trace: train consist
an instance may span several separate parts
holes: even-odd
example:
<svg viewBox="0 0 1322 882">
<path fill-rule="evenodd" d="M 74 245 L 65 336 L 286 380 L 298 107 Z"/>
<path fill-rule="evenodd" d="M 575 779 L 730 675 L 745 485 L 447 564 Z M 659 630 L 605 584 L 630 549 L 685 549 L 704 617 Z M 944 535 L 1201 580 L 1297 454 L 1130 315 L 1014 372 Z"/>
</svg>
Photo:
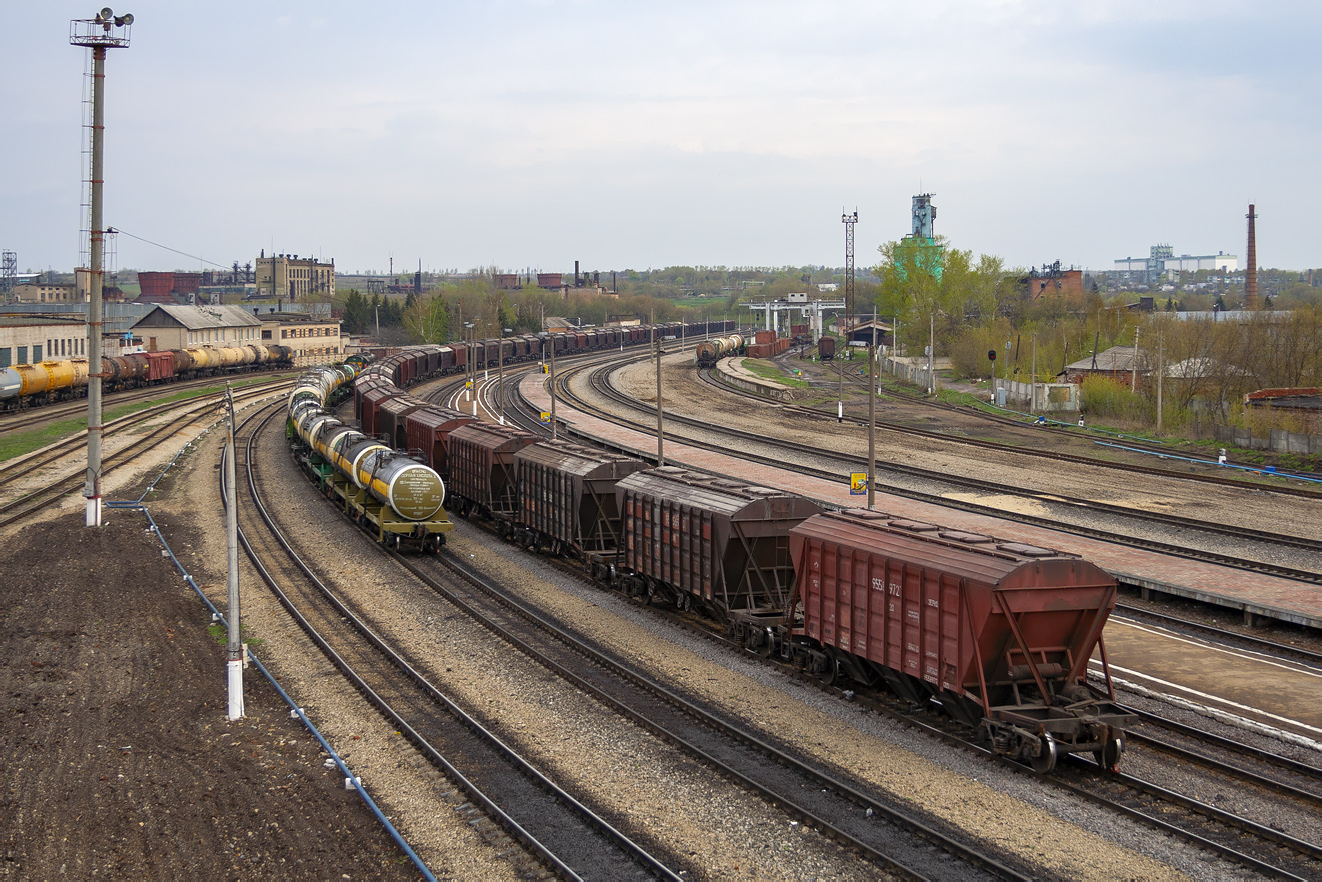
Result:
<svg viewBox="0 0 1322 882">
<path fill-rule="evenodd" d="M 444 543 L 444 534 L 455 527 L 444 512 L 445 486 L 440 476 L 429 466 L 375 438 L 341 422 L 327 408 L 368 366 L 368 358 L 355 356 L 342 365 L 312 369 L 300 375 L 288 400 L 288 433 L 301 442 L 300 462 L 326 495 L 337 502 L 344 512 L 381 542 L 397 549 L 407 547 L 435 554 Z"/>
<path fill-rule="evenodd" d="M 701 368 L 714 368 L 721 358 L 738 355 L 744 351 L 745 339 L 743 335 L 736 334 L 705 340 L 697 344 L 695 357 L 697 365 Z"/>
<path fill-rule="evenodd" d="M 102 389 L 109 392 L 168 382 L 184 378 L 201 377 L 246 370 L 274 369 L 290 366 L 293 351 L 286 346 L 254 344 L 222 348 L 201 347 L 188 349 L 136 353 L 102 358 Z M 90 373 L 88 358 L 64 360 L 52 360 L 0 369 L 0 409 L 11 410 L 85 396 Z"/>
<path fill-rule="evenodd" d="M 503 536 L 528 548 L 577 558 L 599 582 L 643 599 L 699 610 L 718 621 L 748 650 L 793 663 L 829 682 L 883 683 L 916 704 L 938 706 L 977 732 L 989 748 L 1049 773 L 1063 754 L 1091 752 L 1103 768 L 1115 768 L 1124 749 L 1124 728 L 1136 722 L 1116 705 L 1101 632 L 1116 602 L 1116 579 L 1079 556 L 873 511 L 830 511 L 793 493 L 671 467 L 653 468 L 634 458 L 563 440 L 552 441 L 410 398 L 402 387 L 447 357 L 427 346 L 393 355 L 355 377 L 355 412 L 365 432 L 399 447 L 401 437 L 414 457 L 449 482 L 450 511 L 493 521 Z M 1089 681 L 1088 662 L 1099 648 L 1101 685 Z M 298 433 L 306 445 L 319 443 L 311 425 Z"/>
<path fill-rule="evenodd" d="M 288 400 L 287 431 L 302 467 L 323 492 L 351 518 L 383 544 L 434 553 L 444 545 L 445 533 L 454 528 L 443 508 L 446 490 L 442 476 L 450 474 L 451 431 L 475 422 L 475 418 L 401 393 L 401 388 L 427 378 L 496 366 L 501 361 L 516 363 L 555 354 L 560 356 L 637 344 L 682 332 L 679 324 L 648 327 L 618 327 L 484 340 L 461 344 L 420 346 L 383 353 L 382 357 L 352 356 L 342 365 L 315 369 L 302 374 Z M 352 388 L 358 429 L 337 420 L 329 407 Z M 711 332 L 729 331 L 734 323 L 711 323 Z M 689 326 L 691 332 L 706 333 L 706 326 Z M 457 496 L 457 503 L 466 509 L 471 501 Z"/>
</svg>

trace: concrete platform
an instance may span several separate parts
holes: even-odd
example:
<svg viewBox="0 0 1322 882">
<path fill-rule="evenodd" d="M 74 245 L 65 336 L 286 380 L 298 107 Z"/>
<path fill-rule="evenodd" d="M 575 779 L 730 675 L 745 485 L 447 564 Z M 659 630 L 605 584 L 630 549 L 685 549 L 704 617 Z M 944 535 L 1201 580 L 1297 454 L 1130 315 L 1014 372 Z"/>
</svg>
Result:
<svg viewBox="0 0 1322 882">
<path fill-rule="evenodd" d="M 770 399 L 788 401 L 792 396 L 792 390 L 782 384 L 762 378 L 745 368 L 742 363 L 745 356 L 736 356 L 719 359 L 717 370 L 720 380 L 736 388 Z"/>
<path fill-rule="evenodd" d="M 1105 568 L 1124 584 L 1145 590 L 1189 598 L 1239 611 L 1251 623 L 1257 616 L 1322 629 L 1322 587 L 1115 544 L 1011 521 L 889 495 L 879 491 L 876 495 L 876 508 L 896 515 L 1076 553 Z M 865 507 L 867 498 L 849 495 L 848 475 L 842 474 L 838 483 L 785 472 L 769 473 L 765 467 L 668 439 L 665 444 L 665 464 L 700 469 L 754 483 L 782 488 L 836 508 Z M 656 436 L 622 428 L 559 404 L 557 416 L 572 434 L 654 461 L 656 454 Z M 526 399 L 543 410 L 550 409 L 545 375 L 535 374 L 524 378 L 519 388 Z"/>
</svg>

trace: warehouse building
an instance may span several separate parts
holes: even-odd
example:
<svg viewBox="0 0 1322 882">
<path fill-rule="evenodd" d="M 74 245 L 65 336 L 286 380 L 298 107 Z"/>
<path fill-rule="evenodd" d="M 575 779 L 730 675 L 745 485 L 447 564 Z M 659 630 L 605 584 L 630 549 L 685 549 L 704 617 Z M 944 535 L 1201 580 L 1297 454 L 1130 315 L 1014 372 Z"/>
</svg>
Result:
<svg viewBox="0 0 1322 882">
<path fill-rule="evenodd" d="M 234 306 L 191 306 L 158 304 L 132 327 L 133 335 L 141 338 L 147 351 L 176 350 L 197 347 L 221 347 L 260 343 L 262 323 L 245 308 Z"/>
</svg>

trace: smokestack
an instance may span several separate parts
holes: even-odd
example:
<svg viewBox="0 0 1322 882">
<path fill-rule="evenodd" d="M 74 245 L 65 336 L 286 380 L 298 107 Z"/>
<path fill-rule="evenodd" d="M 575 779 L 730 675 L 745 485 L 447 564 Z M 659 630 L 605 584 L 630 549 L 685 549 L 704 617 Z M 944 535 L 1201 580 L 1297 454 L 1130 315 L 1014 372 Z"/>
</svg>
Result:
<svg viewBox="0 0 1322 882">
<path fill-rule="evenodd" d="M 580 278 L 579 261 L 575 259 L 575 272 L 574 276 L 575 280 L 574 287 L 581 287 Z"/>
<path fill-rule="evenodd" d="M 1256 249 L 1255 218 L 1255 206 L 1250 204 L 1247 216 L 1248 224 L 1247 259 L 1245 278 L 1245 308 L 1256 310 L 1259 306 Z"/>
</svg>

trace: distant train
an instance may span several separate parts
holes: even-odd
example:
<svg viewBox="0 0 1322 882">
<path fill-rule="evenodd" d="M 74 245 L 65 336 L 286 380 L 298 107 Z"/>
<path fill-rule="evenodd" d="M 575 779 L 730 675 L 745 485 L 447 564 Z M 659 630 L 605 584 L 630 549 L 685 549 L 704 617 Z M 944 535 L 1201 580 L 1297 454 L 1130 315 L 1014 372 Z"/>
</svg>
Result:
<svg viewBox="0 0 1322 882">
<path fill-rule="evenodd" d="M 644 344 L 651 339 L 682 334 L 679 324 L 588 329 L 381 351 L 381 356 L 352 356 L 343 365 L 316 369 L 301 374 L 289 399 L 287 434 L 298 441 L 298 459 L 313 481 L 354 521 L 384 545 L 436 553 L 445 543 L 445 533 L 454 528 L 443 507 L 447 492 L 442 477 L 451 474 L 447 440 L 451 430 L 475 422 L 475 418 L 404 394 L 401 389 L 426 378 L 497 366 L 501 360 L 512 364 L 554 354 L 558 356 Z M 358 429 L 341 422 L 328 408 L 352 383 Z M 719 333 L 734 329 L 734 322 L 688 325 L 688 334 Z M 471 503 L 460 497 L 463 508 Z"/>
<path fill-rule="evenodd" d="M 293 349 L 278 345 L 251 344 L 224 348 L 201 347 L 185 349 L 136 353 L 102 358 L 102 389 L 108 392 L 169 382 L 179 379 L 209 376 L 246 370 L 276 369 L 291 366 Z M 85 396 L 90 373 L 88 358 L 52 360 L 0 369 L 0 409 L 8 411 Z"/>
<path fill-rule="evenodd" d="M 696 349 L 696 363 L 700 368 L 713 368 L 721 358 L 737 355 L 743 351 L 745 346 L 745 339 L 741 334 L 727 335 L 699 342 Z"/>
<path fill-rule="evenodd" d="M 1088 681 L 1088 667 L 1117 596 L 1116 579 L 1079 556 L 877 511 L 830 511 L 794 493 L 672 467 L 652 468 L 640 460 L 565 440 L 551 441 L 414 398 L 403 387 L 468 360 L 470 346 L 403 349 L 363 371 L 346 365 L 336 385 L 355 377 L 355 413 L 363 428 L 356 432 L 309 402 L 298 418 L 304 465 L 327 493 L 383 541 L 418 540 L 423 550 L 438 552 L 444 537 L 426 538 L 440 523 L 424 525 L 390 514 L 386 485 L 366 459 L 374 455 L 381 469 L 426 467 L 449 484 L 448 506 L 457 514 L 492 519 L 503 536 L 526 547 L 576 557 L 599 582 L 636 596 L 700 610 L 725 623 L 729 634 L 750 651 L 798 664 L 828 682 L 884 683 L 913 703 L 936 705 L 980 734 L 987 747 L 1049 773 L 1066 753 L 1092 753 L 1104 769 L 1117 766 L 1133 717 L 1117 706 L 1103 647 L 1100 685 Z"/>
</svg>

